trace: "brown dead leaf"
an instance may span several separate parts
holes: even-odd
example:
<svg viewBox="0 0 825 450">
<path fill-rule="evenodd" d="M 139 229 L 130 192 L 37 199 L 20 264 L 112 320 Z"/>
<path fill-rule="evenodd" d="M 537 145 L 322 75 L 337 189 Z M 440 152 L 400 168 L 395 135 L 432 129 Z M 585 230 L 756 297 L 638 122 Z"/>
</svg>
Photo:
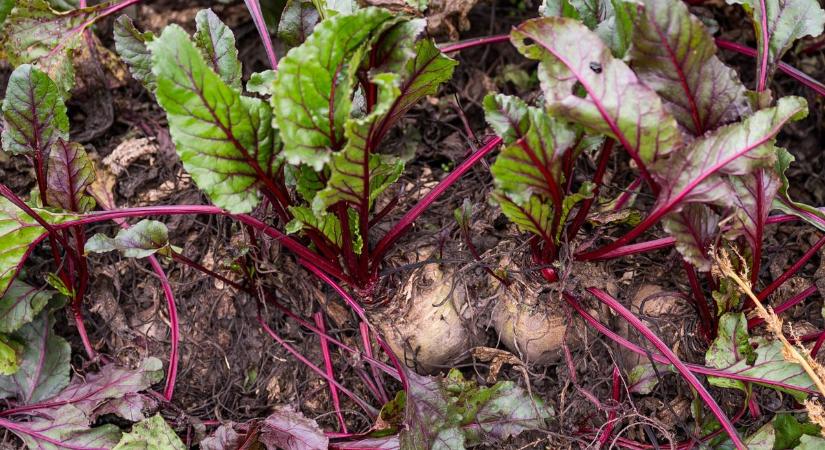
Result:
<svg viewBox="0 0 825 450">
<path fill-rule="evenodd" d="M 428 32 L 432 35 L 447 34 L 451 40 L 457 40 L 459 37 L 459 32 L 469 29 L 470 23 L 468 16 L 470 11 L 479 0 L 432 0 L 429 5 L 427 19 Z"/>
<path fill-rule="evenodd" d="M 470 350 L 474 358 L 482 362 L 486 362 L 490 363 L 490 370 L 486 380 L 489 383 L 495 383 L 501 369 L 504 364 L 509 364 L 515 367 L 523 368 L 523 363 L 516 355 L 504 350 L 488 347 L 476 347 Z"/>
<path fill-rule="evenodd" d="M 105 157 L 102 162 L 109 169 L 113 175 L 118 176 L 135 161 L 143 156 L 156 154 L 158 150 L 157 144 L 151 138 L 132 138 L 124 141 L 115 148 L 112 153 Z"/>
<path fill-rule="evenodd" d="M 366 6 L 374 6 L 386 9 L 399 13 L 410 15 L 416 15 L 420 16 L 421 14 L 416 8 L 412 6 L 405 0 L 363 0 L 359 2 Z"/>
</svg>

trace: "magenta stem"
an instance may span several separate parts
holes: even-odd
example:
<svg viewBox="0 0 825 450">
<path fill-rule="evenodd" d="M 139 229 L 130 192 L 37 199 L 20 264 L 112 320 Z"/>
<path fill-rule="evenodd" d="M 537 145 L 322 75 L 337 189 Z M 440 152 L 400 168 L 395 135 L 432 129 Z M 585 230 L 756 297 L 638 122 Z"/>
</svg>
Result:
<svg viewBox="0 0 825 450">
<path fill-rule="evenodd" d="M 741 440 L 734 426 L 712 396 L 694 374 L 653 331 L 648 328 L 643 322 L 613 297 L 597 288 L 587 288 L 589 292 L 620 315 L 632 326 L 642 334 L 676 369 L 701 397 L 725 430 L 734 445 L 737 449 L 746 450 L 747 448 Z M 565 297 L 570 294 L 565 293 Z"/>
<path fill-rule="evenodd" d="M 359 330 L 362 341 L 362 345 L 365 353 L 369 358 L 373 358 L 372 343 L 370 338 L 371 334 L 368 323 L 363 321 L 359 322 Z M 389 399 L 384 389 L 380 372 L 378 371 L 378 367 L 371 367 L 371 372 L 377 392 L 378 399 L 383 403 L 387 403 Z"/>
<path fill-rule="evenodd" d="M 257 320 L 266 332 L 285 349 L 297 359 L 329 383 L 333 385 L 346 395 L 373 418 L 379 413 L 376 409 L 367 403 L 356 394 L 345 387 L 314 364 L 294 348 L 270 328 L 262 316 L 258 315 Z"/>
<path fill-rule="evenodd" d="M 278 60 L 274 50 L 273 44 L 266 25 L 259 2 L 258 0 L 245 0 L 245 3 L 249 11 L 265 49 L 270 65 L 273 70 L 277 70 Z"/>
<path fill-rule="evenodd" d="M 825 96 L 825 85 L 798 69 L 790 65 L 780 61 L 777 66 L 778 70 L 790 76 L 816 92 L 820 95 Z M 753 57 L 757 57 L 757 50 L 741 44 L 717 38 L 716 43 L 719 48 L 733 51 L 742 54 Z"/>
<path fill-rule="evenodd" d="M 76 220 L 54 225 L 52 228 L 59 230 L 75 226 L 122 218 L 139 217 L 158 215 L 181 215 L 200 214 L 221 215 L 233 218 L 262 232 L 275 240 L 292 252 L 333 276 L 346 282 L 351 281 L 340 270 L 299 243 L 258 219 L 245 214 L 232 214 L 218 207 L 206 205 L 175 205 L 173 206 L 159 206 L 128 208 L 87 214 Z"/>
<path fill-rule="evenodd" d="M 340 427 L 343 433 L 348 433 L 345 420 L 341 411 L 339 394 L 334 384 L 328 383 L 329 388 L 334 409 L 339 422 Z M 321 335 L 319 335 L 319 339 L 326 372 L 330 379 L 334 379 L 334 375 L 333 364 L 327 340 Z M 323 313 L 319 311 L 314 316 L 315 324 L 321 332 L 326 333 L 326 329 L 323 317 Z"/>
<path fill-rule="evenodd" d="M 169 365 L 166 382 L 163 393 L 164 398 L 168 401 L 171 401 L 173 395 L 176 382 L 179 360 L 178 345 L 179 347 L 179 324 L 174 294 L 165 272 L 155 256 L 149 256 L 149 261 L 161 284 L 167 303 L 171 331 Z"/>
<path fill-rule="evenodd" d="M 817 286 L 813 285 L 788 299 L 774 309 L 775 314 L 780 314 L 798 304 L 817 292 L 818 291 Z M 751 329 L 763 323 L 765 320 L 759 317 L 755 317 L 748 320 L 748 329 Z"/>
<path fill-rule="evenodd" d="M 762 48 L 761 57 L 758 68 L 759 77 L 757 89 L 757 92 L 764 92 L 767 88 L 767 82 L 768 76 L 767 72 L 769 51 L 770 46 L 768 28 L 767 8 L 765 0 L 760 0 L 761 16 L 760 24 L 761 30 Z"/>
<path fill-rule="evenodd" d="M 503 140 L 497 136 L 488 140 L 483 147 L 474 153 L 463 162 L 419 201 L 415 206 L 402 217 L 378 243 L 372 255 L 373 271 L 378 271 L 378 264 L 389 250 L 408 227 L 439 197 L 473 166 L 485 156 L 497 147 Z"/>
<path fill-rule="evenodd" d="M 772 293 L 794 275 L 817 253 L 819 249 L 825 245 L 825 236 L 823 236 L 809 249 L 805 252 L 801 258 L 797 261 L 779 277 L 764 289 L 757 294 L 757 298 L 761 301 L 763 301 Z"/>
<path fill-rule="evenodd" d="M 509 34 L 503 34 L 501 35 L 496 35 L 482 38 L 470 39 L 453 43 L 446 43 L 438 46 L 442 53 L 451 53 L 475 47 L 510 41 L 510 37 Z"/>
<path fill-rule="evenodd" d="M 594 328 L 621 346 L 635 353 L 645 356 L 649 356 L 656 362 L 662 364 L 669 364 L 669 360 L 665 357 L 657 353 L 653 353 L 631 342 L 625 338 L 619 335 L 597 320 L 583 308 L 576 297 L 568 293 L 564 293 L 563 298 Z M 803 392 L 810 394 L 817 394 L 815 390 L 800 387 L 781 382 L 774 381 L 769 379 L 764 379 L 726 372 L 722 370 L 689 363 L 684 364 L 692 371 L 698 374 L 761 384 L 779 387 L 785 389 Z M 813 335 L 803 336 L 802 339 L 813 340 L 819 335 L 818 333 Z"/>
</svg>

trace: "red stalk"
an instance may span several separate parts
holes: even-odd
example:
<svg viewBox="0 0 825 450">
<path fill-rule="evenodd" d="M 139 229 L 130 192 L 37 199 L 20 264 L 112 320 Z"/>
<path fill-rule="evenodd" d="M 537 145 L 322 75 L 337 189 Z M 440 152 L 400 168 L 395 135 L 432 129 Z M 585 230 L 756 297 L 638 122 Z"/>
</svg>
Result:
<svg viewBox="0 0 825 450">
<path fill-rule="evenodd" d="M 687 261 L 683 260 L 683 267 L 687 276 L 694 298 L 694 302 L 699 310 L 699 314 L 702 320 L 701 327 L 707 341 L 711 341 L 715 336 L 715 332 L 716 328 L 714 318 L 708 307 L 707 300 L 701 288 L 695 268 Z"/>
<path fill-rule="evenodd" d="M 608 420 L 603 433 L 599 437 L 600 447 L 604 447 L 610 439 L 616 422 L 617 412 L 618 405 L 621 397 L 621 382 L 620 373 L 618 367 L 614 365 L 612 376 L 612 397 L 616 405 L 608 414 Z"/>
<path fill-rule="evenodd" d="M 763 301 L 772 293 L 795 274 L 812 258 L 825 243 L 825 236 L 822 236 L 809 250 L 805 252 L 801 258 L 797 261 L 779 277 L 757 294 L 757 298 L 761 301 Z"/>
<path fill-rule="evenodd" d="M 329 383 L 328 384 L 334 409 L 339 422 L 340 427 L 343 433 L 348 433 L 345 420 L 341 412 L 340 401 L 337 389 L 333 384 Z M 328 342 L 324 337 L 319 335 L 319 337 L 326 373 L 330 379 L 334 379 L 334 375 L 332 359 L 330 354 Z M 315 323 L 319 330 L 326 334 L 326 330 L 322 312 L 318 311 L 314 316 Z"/>
<path fill-rule="evenodd" d="M 232 214 L 218 207 L 206 205 L 174 205 L 170 206 L 154 206 L 148 207 L 126 208 L 116 210 L 90 213 L 82 216 L 78 220 L 69 221 L 50 227 L 56 230 L 68 228 L 75 226 L 122 218 L 139 217 L 158 215 L 184 215 L 197 214 L 220 215 L 230 217 L 254 228 L 273 238 L 297 256 L 304 259 L 333 276 L 349 283 L 349 278 L 334 266 L 296 241 L 258 219 L 245 214 Z"/>
<path fill-rule="evenodd" d="M 639 188 L 641 184 L 642 180 L 641 178 L 636 178 L 622 193 L 618 198 L 613 208 L 614 211 L 618 211 L 622 209 L 636 192 Z"/>
<path fill-rule="evenodd" d="M 564 293 L 563 298 L 593 327 L 616 343 L 633 352 L 651 358 L 656 362 L 662 364 L 670 364 L 669 360 L 660 354 L 651 352 L 631 342 L 625 338 L 619 335 L 597 320 L 583 308 L 576 297 L 568 293 Z M 724 378 L 746 382 L 759 383 L 774 386 L 781 388 L 803 392 L 816 395 L 817 391 L 811 389 L 794 386 L 784 383 L 755 377 L 745 376 L 733 373 L 727 373 L 722 370 L 689 363 L 684 364 L 693 372 L 703 375 Z M 815 339 L 819 334 L 803 336 L 802 339 Z"/>
<path fill-rule="evenodd" d="M 370 338 L 370 330 L 368 324 L 362 320 L 359 324 L 359 330 L 362 341 L 362 345 L 368 358 L 373 358 L 372 344 Z M 390 400 L 384 389 L 381 376 L 376 367 L 371 367 L 371 371 L 377 391 L 379 402 L 386 403 Z"/>
<path fill-rule="evenodd" d="M 509 42 L 510 38 L 509 34 L 504 34 L 500 35 L 496 35 L 482 38 L 471 39 L 450 44 L 444 44 L 438 46 L 442 53 L 451 53 L 479 46 L 487 45 L 504 42 Z"/>
<path fill-rule="evenodd" d="M 148 259 L 160 282 L 166 299 L 169 316 L 171 332 L 170 341 L 170 359 L 166 382 L 163 393 L 164 398 L 168 401 L 171 401 L 173 394 L 176 381 L 179 358 L 178 350 L 179 340 L 179 325 L 174 295 L 167 277 L 156 257 L 150 256 Z"/>
<path fill-rule="evenodd" d="M 372 253 L 371 260 L 373 265 L 372 269 L 375 273 L 378 269 L 378 264 L 393 245 L 403 233 L 427 208 L 462 176 L 476 163 L 498 146 L 502 142 L 501 138 L 497 136 L 488 140 L 483 147 L 469 157 L 440 182 L 409 211 L 402 217 L 399 221 L 378 243 Z"/>
<path fill-rule="evenodd" d="M 273 70 L 277 70 L 278 60 L 274 50 L 273 44 L 263 17 L 262 11 L 258 0 L 245 0 L 245 3 L 249 11 L 265 49 L 270 65 Z"/>
<path fill-rule="evenodd" d="M 780 61 L 777 66 L 778 70 L 790 76 L 811 89 L 815 91 L 820 95 L 825 96 L 825 85 L 796 68 Z M 719 48 L 729 50 L 752 57 L 756 57 L 758 53 L 754 49 L 744 45 L 729 41 L 716 38 L 716 43 Z"/>
<path fill-rule="evenodd" d="M 567 237 L 570 241 L 575 237 L 585 221 L 594 201 L 598 196 L 604 174 L 615 144 L 615 140 L 607 138 L 604 143 L 600 152 L 597 168 L 592 180 L 595 186 L 592 198 L 586 199 L 583 203 L 567 232 Z"/>
<path fill-rule="evenodd" d="M 606 293 L 596 288 L 587 288 L 589 292 L 620 315 L 632 326 L 644 336 L 669 361 L 705 402 L 726 432 L 737 449 L 747 450 L 747 448 L 739 436 L 734 426 L 712 396 L 694 374 L 673 352 L 663 341 L 640 320 L 617 300 Z M 571 294 L 565 293 L 565 299 Z"/>
<path fill-rule="evenodd" d="M 310 361 L 271 329 L 259 313 L 257 320 L 267 334 L 268 334 L 285 349 L 297 359 L 329 383 L 334 386 L 350 398 L 354 402 L 372 417 L 377 416 L 378 412 L 376 409 L 367 403 L 356 394 L 345 387 Z"/>
<path fill-rule="evenodd" d="M 817 286 L 813 285 L 786 300 L 774 309 L 775 314 L 780 314 L 798 304 L 817 292 L 818 291 Z M 748 320 L 748 328 L 749 330 L 763 323 L 765 320 L 759 317 L 755 317 Z"/>
</svg>

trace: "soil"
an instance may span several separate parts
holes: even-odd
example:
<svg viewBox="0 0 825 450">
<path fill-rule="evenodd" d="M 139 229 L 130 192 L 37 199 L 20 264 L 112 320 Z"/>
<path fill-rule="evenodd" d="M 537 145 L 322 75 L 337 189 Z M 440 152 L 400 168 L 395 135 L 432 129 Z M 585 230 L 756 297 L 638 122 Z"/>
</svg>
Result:
<svg viewBox="0 0 825 450">
<path fill-rule="evenodd" d="M 691 423 L 689 387 L 665 373 L 652 394 L 611 401 L 613 367 L 630 370 L 623 351 L 595 331 L 582 328 L 571 334 L 567 355 L 537 364 L 524 364 L 498 340 L 491 314 L 501 292 L 482 267 L 501 268 L 503 260 L 514 275 L 537 278 L 525 238 L 488 201 L 492 182 L 487 168 L 480 164 L 433 204 L 389 256 L 378 291 L 387 294 L 376 303 L 390 301 L 425 263 L 449 267 L 453 282 L 468 299 L 462 311 L 468 333 L 468 347 L 429 371 L 457 367 L 478 381 L 513 380 L 553 405 L 556 415 L 549 430 L 524 434 L 511 441 L 483 448 L 585 448 L 593 445 L 591 432 L 603 424 L 608 411 L 615 411 L 626 428 L 624 437 L 663 445 L 683 438 Z M 182 338 L 179 379 L 172 404 L 161 404 L 161 412 L 193 443 L 218 421 L 241 421 L 266 416 L 274 405 L 292 404 L 327 430 L 338 430 L 326 383 L 263 332 L 256 320 L 256 302 L 249 296 L 178 264 L 163 262 L 177 299 Z M 73 138 L 85 144 L 115 174 L 113 192 L 117 206 L 208 203 L 181 168 L 166 128 L 165 116 L 149 93 L 128 77 L 116 60 L 100 65 L 91 63 L 80 90 L 69 103 Z M 514 82 L 519 71 L 534 68 L 506 44 L 462 51 L 454 78 L 437 97 L 414 109 L 390 138 L 387 148 L 413 148 L 416 155 L 399 183 L 406 193 L 398 207 L 376 230 L 391 224 L 446 173 L 464 159 L 475 138 L 466 134 L 462 114 L 479 138 L 487 133 L 480 102 L 489 90 L 522 95 L 535 90 L 535 84 Z M 128 363 L 150 355 L 166 360 L 169 352 L 169 319 L 160 285 L 146 262 L 110 256 L 92 257 L 93 284 L 84 305 L 93 346 L 107 359 Z M 275 244 L 265 243 L 253 258 L 279 300 L 305 318 L 324 310 L 330 334 L 354 345 L 359 341 L 358 322 L 335 293 L 314 279 Z M 825 154 L 822 150 L 824 100 L 787 77 L 777 75 L 774 95 L 801 95 L 809 100 L 810 117 L 788 127 L 779 141 L 797 157 L 790 174 L 793 197 L 810 204 L 825 205 Z M 661 250 L 590 267 L 568 266 L 565 280 L 576 285 L 598 283 L 629 304 L 642 285 L 654 285 L 666 292 L 691 292 L 674 250 Z M 171 232 L 171 241 L 190 259 L 220 270 L 242 249 L 246 231 L 223 218 L 178 216 L 164 219 Z M 461 39 L 504 33 L 521 21 L 536 14 L 536 0 L 482 1 L 470 10 Z M 763 279 L 775 278 L 820 236 L 808 226 L 792 223 L 768 227 Z M 215 2 L 158 0 L 145 2 L 131 12 L 139 27 L 157 31 L 170 22 L 191 29 L 196 11 Z M 265 68 L 265 57 L 242 1 L 212 7 L 235 29 L 246 74 Z M 705 348 L 693 313 L 669 318 L 662 332 L 683 360 L 702 363 Z M 274 310 L 265 312 L 271 327 L 313 363 L 324 367 L 317 337 Z M 740 9 L 712 0 L 711 7 L 694 10 L 717 21 L 725 38 L 753 44 L 752 31 Z M 28 194 L 34 175 L 25 159 L 0 154 L 0 179 L 20 195 Z M 787 321 L 803 329 L 822 330 L 821 294 L 784 313 Z M 825 279 L 825 254 L 819 255 L 769 301 L 776 302 L 804 289 L 814 278 Z M 483 260 L 477 262 L 468 252 L 452 214 L 465 198 L 475 205 L 471 236 Z M 365 398 L 371 398 L 358 377 L 359 364 L 343 353 L 334 359 L 338 381 Z M 754 429 L 777 411 L 796 407 L 787 398 L 763 389 L 757 400 L 764 416 L 743 422 Z M 613 159 L 602 191 L 608 198 L 632 182 L 625 159 Z M 785 60 L 817 79 L 825 79 L 825 51 L 809 55 L 790 53 Z M 342 410 L 350 430 L 366 430 L 373 424 L 354 403 L 342 396 Z M 71 340 L 78 369 L 89 366 L 69 315 L 62 318 L 58 332 Z M 737 68 L 747 86 L 753 85 L 753 60 L 722 52 L 723 59 Z M 744 401 L 740 393 L 711 389 L 723 408 L 732 416 Z M 602 319 L 637 343 L 640 338 L 596 303 L 587 304 Z M 574 313 L 551 293 L 537 288 L 539 299 L 553 302 L 560 316 L 572 320 Z M 113 49 L 110 20 L 96 27 L 104 48 Z M 41 248 L 32 258 L 32 274 L 48 264 L 48 254 Z M 598 236 L 587 225 L 574 245 L 586 245 Z M 460 31 L 460 21 L 440 31 L 439 42 Z M 408 258 L 425 248 L 436 249 L 423 261 Z M 90 232 L 115 232 L 113 224 L 90 227 Z M 0 87 L 4 90 L 9 68 L 0 70 Z M 16 446 L 12 436 L 5 435 L 6 446 Z M 595 162 L 582 160 L 588 174 Z M 387 382 L 390 392 L 399 387 Z"/>
</svg>

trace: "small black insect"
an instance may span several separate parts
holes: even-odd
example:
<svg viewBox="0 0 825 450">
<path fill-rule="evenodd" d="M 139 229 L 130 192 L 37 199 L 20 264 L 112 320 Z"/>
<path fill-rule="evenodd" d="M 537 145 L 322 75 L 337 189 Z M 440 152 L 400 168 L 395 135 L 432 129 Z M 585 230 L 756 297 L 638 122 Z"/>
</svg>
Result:
<svg viewBox="0 0 825 450">
<path fill-rule="evenodd" d="M 597 74 L 602 72 L 602 67 L 600 63 L 596 62 L 590 62 L 589 66 L 591 70 L 592 70 Z"/>
</svg>

